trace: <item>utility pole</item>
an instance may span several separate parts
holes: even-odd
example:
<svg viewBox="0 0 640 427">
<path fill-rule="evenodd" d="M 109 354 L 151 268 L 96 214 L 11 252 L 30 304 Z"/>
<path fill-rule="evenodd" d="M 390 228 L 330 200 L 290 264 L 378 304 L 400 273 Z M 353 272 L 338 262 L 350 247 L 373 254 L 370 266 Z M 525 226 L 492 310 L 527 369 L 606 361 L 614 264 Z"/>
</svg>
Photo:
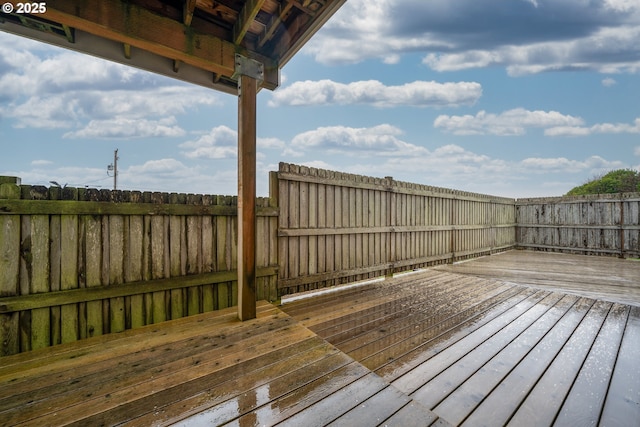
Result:
<svg viewBox="0 0 640 427">
<path fill-rule="evenodd" d="M 117 179 L 118 173 L 117 166 L 117 162 L 119 158 L 118 155 L 118 150 L 117 148 L 114 152 L 114 159 L 113 163 L 107 166 L 107 173 L 108 175 L 109 171 L 113 171 L 113 176 L 114 180 L 113 189 L 114 191 L 117 190 Z"/>
</svg>

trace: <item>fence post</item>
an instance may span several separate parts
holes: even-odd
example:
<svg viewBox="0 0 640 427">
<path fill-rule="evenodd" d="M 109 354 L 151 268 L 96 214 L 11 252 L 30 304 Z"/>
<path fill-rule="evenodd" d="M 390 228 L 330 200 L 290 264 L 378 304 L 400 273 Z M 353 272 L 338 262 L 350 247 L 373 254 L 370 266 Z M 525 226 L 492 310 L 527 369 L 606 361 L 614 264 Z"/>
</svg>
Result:
<svg viewBox="0 0 640 427">
<path fill-rule="evenodd" d="M 0 297 L 18 296 L 19 283 L 20 257 L 20 245 L 21 215 L 0 215 Z M 0 314 L 0 357 L 18 353 L 20 349 L 19 340 L 19 312 Z M 21 194 L 20 187 L 21 179 L 16 177 L 0 177 L 0 199 L 19 199 Z"/>
<path fill-rule="evenodd" d="M 450 232 L 450 240 L 451 258 L 450 262 L 452 265 L 455 261 L 456 243 L 456 228 L 455 223 L 456 219 L 455 218 L 454 213 L 456 209 L 456 202 L 457 200 L 455 197 L 451 198 L 449 220 Z"/>
<path fill-rule="evenodd" d="M 620 258 L 625 258 L 625 225 L 624 218 L 625 220 L 624 209 L 624 201 L 621 197 L 620 202 L 620 232 L 619 230 L 620 236 Z"/>
<path fill-rule="evenodd" d="M 390 230 L 389 237 L 390 240 L 389 245 L 389 259 L 386 261 L 392 266 L 386 271 L 385 277 L 389 278 L 393 277 L 394 269 L 394 264 L 396 260 L 396 239 L 395 235 L 396 219 L 396 208 L 397 198 L 395 190 L 393 177 L 389 176 L 385 177 L 387 183 L 387 212 Z"/>
</svg>

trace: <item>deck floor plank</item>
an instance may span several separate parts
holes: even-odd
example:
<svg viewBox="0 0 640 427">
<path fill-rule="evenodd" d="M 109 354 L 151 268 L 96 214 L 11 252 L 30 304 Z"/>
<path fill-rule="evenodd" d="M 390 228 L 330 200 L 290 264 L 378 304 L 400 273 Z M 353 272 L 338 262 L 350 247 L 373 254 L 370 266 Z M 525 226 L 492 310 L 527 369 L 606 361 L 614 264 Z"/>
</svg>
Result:
<svg viewBox="0 0 640 427">
<path fill-rule="evenodd" d="M 431 339 L 422 343 L 412 340 L 409 344 L 415 346 L 406 348 L 403 344 L 399 351 L 408 350 L 395 359 L 377 369 L 377 373 L 390 381 L 396 380 L 440 352 L 490 323 L 507 311 L 534 295 L 536 291 L 529 289 L 519 289 L 516 294 L 506 298 L 500 303 L 491 306 L 489 310 L 476 315 L 461 316 L 457 325 L 453 326 Z"/>
<path fill-rule="evenodd" d="M 436 319 L 426 323 L 425 327 L 421 328 L 417 331 L 409 330 L 406 334 L 400 333 L 387 337 L 377 345 L 369 350 L 367 355 L 360 360 L 364 365 L 382 375 L 383 370 L 388 369 L 388 365 L 400 363 L 400 359 L 408 355 L 410 360 L 416 361 L 410 356 L 420 351 L 428 345 L 433 345 L 439 340 L 443 340 L 452 336 L 466 324 L 466 330 L 472 328 L 471 323 L 475 321 L 475 326 L 491 312 L 503 305 L 517 295 L 523 292 L 522 288 L 512 287 L 496 295 L 464 309 L 458 310 L 453 314 L 442 319 Z M 383 375 L 387 377 L 395 377 L 392 375 Z"/>
<path fill-rule="evenodd" d="M 364 402 L 390 385 L 372 372 L 364 376 L 344 387 L 325 397 L 312 408 L 308 408 L 299 412 L 283 421 L 280 425 L 296 427 L 303 425 L 329 425 L 338 418 Z"/>
<path fill-rule="evenodd" d="M 469 296 L 463 295 L 462 289 L 473 280 L 461 280 L 453 277 L 448 281 L 441 283 L 439 292 L 416 291 L 408 295 L 380 305 L 371 313 L 364 311 L 355 311 L 341 318 L 343 322 L 337 324 L 332 320 L 333 325 L 331 328 L 318 325 L 312 329 L 334 344 L 350 340 L 362 333 L 375 329 L 379 325 L 394 322 L 403 322 L 409 316 L 442 307 L 447 303 L 455 303 Z"/>
<path fill-rule="evenodd" d="M 552 362 L 507 425 L 520 426 L 529 426 L 552 425 L 576 378 L 610 309 L 612 303 L 598 300 L 591 308 L 562 350 Z"/>
<path fill-rule="evenodd" d="M 324 398 L 370 374 L 366 368 L 349 358 L 349 363 L 323 376 L 319 377 L 308 383 L 302 383 L 296 388 L 272 401 L 269 405 L 264 405 L 258 408 L 250 414 L 246 414 L 235 421 L 231 425 L 250 425 L 249 420 L 257 419 L 264 425 L 275 425 L 286 421 L 303 411 L 313 412 L 316 405 L 321 404 Z M 327 411 L 326 406 L 321 411 Z"/>
<path fill-rule="evenodd" d="M 410 398 L 400 392 L 392 386 L 387 386 L 371 397 L 360 403 L 354 408 L 328 424 L 328 426 L 335 427 L 345 426 L 358 427 L 366 427 L 378 425 L 384 422 L 389 415 L 395 413 L 411 402 Z"/>
<path fill-rule="evenodd" d="M 286 352 L 280 351 L 273 355 L 280 360 L 274 363 L 246 373 L 241 378 L 231 378 L 220 384 L 214 384 L 192 396 L 158 408 L 154 411 L 136 420 L 132 425 L 144 426 L 152 424 L 176 422 L 201 413 L 200 419 L 205 417 L 209 423 L 215 425 L 231 421 L 245 414 L 250 414 L 261 406 L 285 395 L 305 382 L 310 382 L 309 369 L 313 368 L 313 379 L 326 375 L 353 362 L 321 339 L 315 337 L 309 339 L 309 349 L 297 346 Z"/>
<path fill-rule="evenodd" d="M 80 422 L 97 425 L 98 419 L 118 419 L 120 414 L 131 410 L 138 403 L 143 407 L 148 403 L 145 399 L 152 395 L 155 399 L 170 398 L 172 394 L 181 395 L 171 387 L 198 388 L 201 383 L 209 383 L 224 377 L 223 373 L 225 369 L 236 370 L 235 366 L 243 362 L 249 364 L 258 362 L 257 356 L 274 346 L 282 346 L 302 341 L 314 335 L 304 327 L 292 333 L 285 328 L 292 323 L 282 316 L 282 321 L 274 331 L 264 331 L 254 338 L 233 340 L 214 353 L 210 353 L 182 359 L 177 362 L 182 365 L 179 370 L 174 364 L 160 363 L 157 368 L 148 371 L 127 369 L 126 364 L 122 365 L 122 370 L 110 369 L 102 372 L 97 382 L 87 384 L 76 389 L 71 388 L 59 394 L 55 389 L 47 388 L 51 393 L 45 400 L 28 403 L 30 418 L 40 425 L 57 422 L 63 423 Z M 14 405 L 13 409 L 0 413 L 7 422 L 24 419 L 24 408 Z M 158 358 L 170 354 L 170 348 L 161 349 Z M 29 397 L 16 396 L 16 399 L 28 399 Z M 246 348 L 249 342 L 252 348 Z M 165 394 L 168 389 L 172 393 Z M 155 392 L 162 389 L 161 393 Z"/>
<path fill-rule="evenodd" d="M 593 256 L 521 250 L 512 250 L 494 256 L 480 258 L 473 261 L 435 267 L 436 270 L 453 272 L 500 280 L 583 296 L 631 305 L 640 306 L 640 264 L 637 260 L 623 259 L 606 256 Z"/>
<path fill-rule="evenodd" d="M 489 338 L 502 330 L 533 307 L 541 300 L 550 294 L 541 291 L 536 293 L 483 326 L 442 350 L 437 352 L 430 358 L 392 382 L 400 390 L 408 394 L 413 393 L 434 377 L 471 351 L 479 346 Z"/>
<path fill-rule="evenodd" d="M 168 334 L 178 335 L 183 339 L 200 335 L 203 331 L 215 328 L 241 328 L 231 315 L 236 312 L 238 308 L 229 308 L 214 312 L 173 320 L 168 323 L 148 325 L 141 328 L 128 330 L 117 334 L 108 334 L 68 343 L 63 346 L 55 346 L 43 348 L 29 352 L 28 358 L 23 354 L 19 354 L 3 357 L 0 369 L 0 381 L 10 381 L 14 384 L 22 377 L 29 378 L 37 374 L 45 373 L 53 369 L 73 369 L 77 366 L 85 365 L 88 358 L 94 362 L 111 359 L 118 355 L 125 355 L 166 342 Z M 258 323 L 261 318 L 270 316 L 277 312 L 274 306 L 262 301 L 257 308 Z M 144 340 L 139 339 L 142 333 Z M 19 369 L 14 368 L 19 365 Z"/>
<path fill-rule="evenodd" d="M 427 410 L 421 405 L 413 401 L 404 406 L 390 417 L 383 421 L 379 426 L 398 427 L 418 427 L 426 425 L 430 426 L 439 419 L 433 412 Z"/>
<path fill-rule="evenodd" d="M 145 426 L 152 425 L 192 425 L 196 422 L 230 425 L 296 423 L 301 419 L 333 420 L 352 411 L 361 412 L 360 404 L 370 398 L 380 418 L 389 418 L 410 402 L 410 398 L 395 390 L 385 381 L 276 307 L 261 301 L 257 319 L 239 323 L 234 309 L 194 316 L 125 332 L 9 357 L 0 384 L 0 426 L 115 425 Z M 429 423 L 438 417 L 425 409 L 419 413 L 428 415 Z M 385 396 L 385 405 L 380 405 L 375 396 Z"/>
<path fill-rule="evenodd" d="M 640 419 L 640 363 L 638 363 L 638 349 L 640 349 L 640 307 L 632 307 L 630 311 L 611 382 L 601 418 L 601 425 L 632 425 Z"/>
<path fill-rule="evenodd" d="M 80 390 L 89 388 L 94 396 L 100 395 L 102 388 L 117 380 L 121 388 L 146 382 L 150 374 L 160 375 L 164 372 L 175 372 L 190 368 L 195 363 L 215 357 L 221 357 L 244 338 L 244 332 L 237 328 L 226 328 L 224 335 L 218 334 L 213 336 L 206 334 L 196 338 L 192 336 L 181 340 L 148 347 L 144 350 L 132 349 L 132 353 L 95 361 L 89 358 L 85 361 L 80 375 L 75 368 L 62 370 L 58 367 L 50 366 L 55 372 L 39 377 L 39 382 L 25 381 L 13 385 L 11 395 L 0 398 L 0 413 L 8 406 L 12 406 L 12 400 L 21 398 L 21 394 L 28 395 L 30 402 L 36 402 L 41 399 L 50 399 L 54 396 L 60 397 L 72 394 L 77 395 Z M 255 331 L 259 333 L 289 325 L 291 320 L 281 316 L 280 318 L 264 319 L 259 323 L 255 322 Z M 198 355 L 193 357 L 193 348 L 198 348 Z M 115 367 L 122 374 L 114 374 Z"/>
<path fill-rule="evenodd" d="M 442 317 L 447 317 L 452 313 L 468 306 L 478 299 L 470 294 L 469 289 L 463 292 L 452 289 L 449 295 L 444 294 L 439 297 L 417 298 L 407 307 L 401 307 L 403 316 L 388 318 L 388 322 L 371 322 L 356 329 L 350 329 L 343 334 L 326 336 L 321 332 L 317 332 L 335 345 L 339 345 L 342 350 L 348 353 L 353 352 L 371 343 L 376 342 L 387 336 L 394 336 L 407 329 L 415 329 L 417 325 L 423 326 L 428 322 L 438 321 Z M 479 292 L 489 297 L 503 289 L 492 286 L 484 287 L 479 285 Z M 349 317 L 357 316 L 358 312 L 353 312 Z M 466 282 L 467 286 L 472 284 L 473 280 Z M 357 360 L 364 357 L 356 356 Z"/>
<path fill-rule="evenodd" d="M 452 299 L 436 302 L 438 305 L 426 304 L 415 312 L 391 323 L 382 325 L 378 328 L 367 333 L 362 334 L 346 343 L 332 342 L 357 360 L 363 361 L 368 359 L 372 354 L 380 351 L 384 348 L 395 347 L 398 343 L 411 337 L 420 334 L 425 338 L 423 332 L 429 330 L 436 334 L 438 329 L 431 328 L 435 325 L 447 326 L 446 320 L 461 312 L 466 316 L 471 315 L 469 309 L 477 302 L 478 298 L 469 297 L 464 299 Z M 483 288 L 487 299 L 482 302 L 489 301 L 504 288 Z M 372 369 L 376 370 L 377 366 L 366 364 Z"/>
<path fill-rule="evenodd" d="M 462 424 L 470 426 L 495 425 L 505 425 L 509 420 L 541 376 L 574 332 L 595 301 L 587 298 L 581 298 L 537 344 L 527 356 L 486 396 L 478 397 L 482 399 Z M 445 412 L 442 408 L 439 412 Z M 518 389 L 518 393 L 513 392 Z"/>
<path fill-rule="evenodd" d="M 619 350 L 623 333 L 627 319 L 629 307 L 618 304 L 614 304 L 609 313 L 571 389 L 554 424 L 560 426 L 588 425 L 592 420 L 598 420 L 606 397 L 615 363 Z"/>
<path fill-rule="evenodd" d="M 542 339 L 573 306 L 578 297 L 565 296 L 524 330 L 503 348 L 491 358 L 486 363 L 482 364 L 482 357 L 478 353 L 480 348 L 466 356 L 474 362 L 466 369 L 473 369 L 473 365 L 480 365 L 466 380 L 462 382 L 433 408 L 434 412 L 447 415 L 447 420 L 455 424 L 460 424 L 480 403 L 506 376 L 513 368 L 529 355 L 534 346 Z"/>
<path fill-rule="evenodd" d="M 434 408 L 461 384 L 467 381 L 500 352 L 505 350 L 515 340 L 528 330 L 546 314 L 562 296 L 557 294 L 549 294 L 545 298 L 512 321 L 506 326 L 489 337 L 476 347 L 467 351 L 463 350 L 458 353 L 463 356 L 456 360 L 451 360 L 451 364 L 438 373 L 436 369 L 426 376 L 433 377 L 419 388 L 411 393 L 412 397 L 430 409 Z M 435 356 L 425 367 L 431 365 L 442 366 Z M 457 420 L 446 418 L 452 423 Z"/>
</svg>

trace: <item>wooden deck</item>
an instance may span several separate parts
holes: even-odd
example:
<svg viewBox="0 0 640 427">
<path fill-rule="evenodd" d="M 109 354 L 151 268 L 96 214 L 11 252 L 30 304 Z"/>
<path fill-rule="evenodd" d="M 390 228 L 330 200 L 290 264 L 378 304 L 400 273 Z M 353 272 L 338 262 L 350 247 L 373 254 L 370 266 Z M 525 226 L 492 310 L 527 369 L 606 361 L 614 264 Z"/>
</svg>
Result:
<svg viewBox="0 0 640 427">
<path fill-rule="evenodd" d="M 285 311 L 423 406 L 453 425 L 486 426 L 606 425 L 640 426 L 640 366 L 637 362 L 640 346 L 640 305 L 586 298 L 580 294 L 596 295 L 602 277 L 612 286 L 623 281 L 635 294 L 640 286 L 640 274 L 634 275 L 619 267 L 623 262 L 631 269 L 640 267 L 640 262 L 590 257 L 515 251 L 449 267 L 440 267 L 415 274 L 284 305 Z M 474 276 L 478 274 L 497 276 L 518 270 L 526 278 L 536 277 L 553 285 L 553 290 L 515 284 L 518 274 L 509 275 L 510 283 Z M 530 264 L 535 269 L 542 265 L 556 274 L 528 270 Z M 629 293 L 613 292 L 618 300 Z M 561 292 L 563 286 L 570 287 L 572 294 Z M 451 273 L 459 269 L 467 274 Z M 503 265 L 493 269 L 494 262 Z"/>
<path fill-rule="evenodd" d="M 257 319 L 242 323 L 235 319 L 235 308 L 185 318 L 0 359 L 0 425 L 179 425 L 184 426 L 217 425 L 368 426 L 489 425 L 640 425 L 640 304 L 623 300 L 640 286 L 640 275 L 628 275 L 617 267 L 619 262 L 628 262 L 629 268 L 640 268 L 640 263 L 599 257 L 597 269 L 588 257 L 569 258 L 565 255 L 515 251 L 452 266 L 441 267 L 282 304 L 279 308 L 260 301 Z M 599 278 L 630 280 L 629 289 L 607 300 L 590 298 L 600 291 L 588 288 Z M 548 289 L 515 283 L 519 277 L 544 279 L 553 285 Z M 541 269 L 534 277 L 522 263 L 526 255 L 528 264 Z M 512 274 L 508 282 L 485 276 L 499 277 L 499 272 Z M 587 288 L 578 290 L 581 273 Z M 561 291 L 566 284 L 571 293 Z"/>
</svg>

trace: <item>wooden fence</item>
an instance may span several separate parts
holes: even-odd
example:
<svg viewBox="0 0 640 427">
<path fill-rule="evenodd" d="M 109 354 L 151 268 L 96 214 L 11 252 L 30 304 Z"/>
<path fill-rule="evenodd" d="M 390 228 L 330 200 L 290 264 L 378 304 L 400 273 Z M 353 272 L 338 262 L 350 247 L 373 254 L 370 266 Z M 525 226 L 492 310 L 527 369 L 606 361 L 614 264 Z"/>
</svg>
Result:
<svg viewBox="0 0 640 427">
<path fill-rule="evenodd" d="M 140 326 L 230 306 L 237 304 L 236 267 L 237 199 L 229 196 L 211 196 L 66 188 L 23 186 L 0 181 L 0 356 Z M 269 199 L 258 199 L 257 293 L 260 299 L 277 299 L 277 209 L 269 206 Z"/>
<path fill-rule="evenodd" d="M 626 193 L 623 194 L 549 198 L 521 199 L 516 203 L 518 225 L 517 236 L 518 246 L 522 248 L 587 254 L 616 255 L 623 257 L 640 257 L 640 193 Z"/>
<path fill-rule="evenodd" d="M 236 268 L 237 220 L 236 197 L 28 186 L 0 179 L 0 355 L 6 355 L 226 307 L 237 304 Z M 515 245 L 515 213 L 513 200 L 399 182 L 389 179 L 370 178 L 281 163 L 279 171 L 271 174 L 270 198 L 258 199 L 257 256 L 258 269 L 257 294 L 260 299 L 277 300 L 281 295 L 504 250 Z"/>
<path fill-rule="evenodd" d="M 281 163 L 278 173 L 272 172 L 272 184 L 278 186 L 278 203 L 280 210 L 278 234 L 279 262 L 279 286 L 281 294 L 303 291 L 436 264 L 450 262 L 515 247 L 515 200 L 394 181 L 392 178 L 373 178 Z"/>
</svg>

